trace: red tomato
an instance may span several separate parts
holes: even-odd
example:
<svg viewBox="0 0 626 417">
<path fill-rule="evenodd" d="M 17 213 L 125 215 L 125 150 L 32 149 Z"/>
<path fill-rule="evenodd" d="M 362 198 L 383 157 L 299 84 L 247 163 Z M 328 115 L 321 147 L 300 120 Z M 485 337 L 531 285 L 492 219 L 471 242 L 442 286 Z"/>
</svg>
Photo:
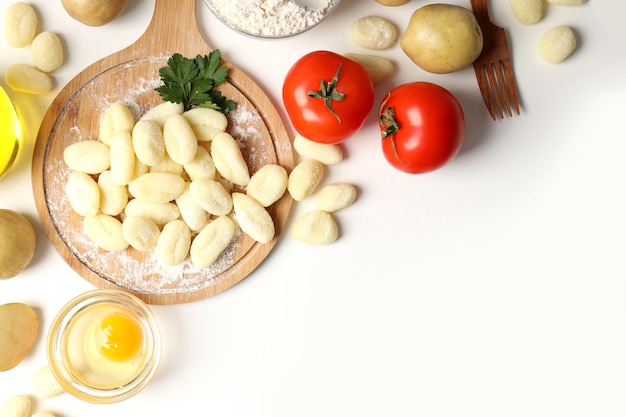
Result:
<svg viewBox="0 0 626 417">
<path fill-rule="evenodd" d="M 372 108 L 374 97 L 372 81 L 363 66 L 355 61 L 344 56 L 328 51 L 315 51 L 304 56 L 295 63 L 287 73 L 283 87 L 283 101 L 287 112 L 295 130 L 303 136 L 318 143 L 335 144 L 345 141 L 360 129 Z"/>
<path fill-rule="evenodd" d="M 413 82 L 398 86 L 389 92 L 381 103 L 379 124 L 381 132 L 383 153 L 388 162 L 397 169 L 412 174 L 424 173 L 438 169 L 454 157 L 460 149 L 465 135 L 465 121 L 462 107 L 454 95 L 441 86 L 426 82 Z"/>
</svg>

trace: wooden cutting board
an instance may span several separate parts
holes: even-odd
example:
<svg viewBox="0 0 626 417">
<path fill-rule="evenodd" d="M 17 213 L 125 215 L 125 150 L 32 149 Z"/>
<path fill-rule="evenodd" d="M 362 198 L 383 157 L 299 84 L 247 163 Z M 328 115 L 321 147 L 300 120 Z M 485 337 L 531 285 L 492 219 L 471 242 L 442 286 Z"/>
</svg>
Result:
<svg viewBox="0 0 626 417">
<path fill-rule="evenodd" d="M 37 209 L 45 232 L 58 253 L 82 277 L 99 288 L 115 287 L 125 289 L 151 304 L 169 304 L 195 301 L 224 291 L 248 276 L 269 254 L 282 232 L 290 213 L 292 201 L 287 194 L 268 209 L 276 225 L 276 237 L 269 243 L 259 244 L 241 232 L 213 267 L 197 270 L 187 261 L 175 267 L 163 267 L 151 252 L 138 252 L 131 248 L 121 252 L 106 252 L 96 247 L 83 232 L 83 219 L 71 210 L 64 189 L 70 171 L 63 161 L 63 151 L 69 144 L 82 140 L 98 138 L 99 119 L 103 111 L 114 101 L 125 102 L 137 116 L 163 101 L 153 89 L 161 84 L 158 71 L 175 52 L 190 58 L 212 52 L 197 28 L 196 0 L 156 0 L 153 18 L 144 34 L 132 45 L 94 63 L 81 72 L 62 89 L 52 103 L 43 119 L 34 149 L 32 168 L 32 185 Z M 220 89 L 224 95 L 237 103 L 236 111 L 229 115 L 229 131 L 239 143 L 252 174 L 266 163 L 278 163 L 290 172 L 294 164 L 291 142 L 280 116 L 267 96 L 253 80 L 231 63 L 223 62 L 231 70 L 228 80 Z"/>
</svg>

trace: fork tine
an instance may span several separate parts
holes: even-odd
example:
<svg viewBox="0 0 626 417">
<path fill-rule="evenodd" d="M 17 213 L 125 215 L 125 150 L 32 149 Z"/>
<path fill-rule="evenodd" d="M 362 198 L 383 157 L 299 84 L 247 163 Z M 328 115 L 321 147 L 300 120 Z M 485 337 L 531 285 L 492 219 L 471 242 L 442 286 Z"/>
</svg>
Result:
<svg viewBox="0 0 626 417">
<path fill-rule="evenodd" d="M 508 86 L 507 91 L 512 103 L 515 110 L 518 115 L 520 114 L 519 100 L 516 86 L 515 79 L 513 75 L 513 71 L 511 63 L 508 59 L 501 62 L 506 80 L 506 85 Z"/>
<path fill-rule="evenodd" d="M 493 102 L 500 118 L 504 118 L 503 111 L 503 100 L 497 78 L 497 69 L 494 63 L 490 63 L 486 68 L 487 75 L 489 88 Z"/>
<path fill-rule="evenodd" d="M 499 61 L 493 64 L 493 68 L 497 79 L 497 86 L 498 94 L 509 116 L 512 117 L 511 104 L 510 105 L 511 99 L 509 89 L 503 67 L 503 61 Z"/>
<path fill-rule="evenodd" d="M 489 88 L 479 88 L 484 102 L 493 120 L 496 120 L 496 115 L 493 106 Z M 486 66 L 480 65 L 475 65 L 475 71 L 479 86 L 488 86 L 487 74 L 487 70 Z"/>
</svg>

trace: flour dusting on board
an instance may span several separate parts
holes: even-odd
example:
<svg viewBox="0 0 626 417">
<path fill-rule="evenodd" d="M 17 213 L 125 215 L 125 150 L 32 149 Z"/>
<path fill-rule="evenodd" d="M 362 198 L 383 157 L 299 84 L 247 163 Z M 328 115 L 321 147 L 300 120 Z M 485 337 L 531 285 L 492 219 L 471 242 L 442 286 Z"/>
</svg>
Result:
<svg viewBox="0 0 626 417">
<path fill-rule="evenodd" d="M 124 102 L 137 119 L 150 108 L 162 101 L 153 89 L 162 84 L 157 71 L 147 71 L 140 67 L 142 76 L 135 76 L 130 89 L 127 80 L 115 76 L 115 72 L 127 69 L 123 64 L 107 71 L 112 73 L 106 81 L 101 77 L 94 78 L 83 87 L 81 94 L 75 94 L 61 111 L 50 136 L 65 142 L 62 146 L 49 140 L 44 161 L 44 185 L 46 201 L 51 220 L 63 242 L 78 261 L 99 277 L 115 285 L 140 294 L 167 295 L 192 293 L 218 284 L 217 280 L 238 262 L 254 243 L 240 231 L 214 264 L 204 269 L 196 269 L 189 258 L 175 266 L 163 266 L 153 252 L 139 252 L 132 248 L 116 252 L 107 252 L 99 248 L 83 231 L 83 219 L 73 211 L 64 191 L 66 183 L 71 171 L 63 161 L 62 152 L 67 145 L 82 140 L 97 139 L 99 120 L 105 109 L 115 102 Z M 229 123 L 228 130 L 238 143 L 249 167 L 251 174 L 267 163 L 277 163 L 277 147 L 262 115 L 245 97 L 241 96 L 235 109 L 227 115 Z M 167 56 L 145 57 L 145 67 L 156 68 L 167 61 Z M 77 123 L 79 112 L 90 112 L 88 125 Z M 109 88 L 103 90 L 100 83 L 106 83 Z M 282 142 L 279 146 L 291 146 Z"/>
</svg>

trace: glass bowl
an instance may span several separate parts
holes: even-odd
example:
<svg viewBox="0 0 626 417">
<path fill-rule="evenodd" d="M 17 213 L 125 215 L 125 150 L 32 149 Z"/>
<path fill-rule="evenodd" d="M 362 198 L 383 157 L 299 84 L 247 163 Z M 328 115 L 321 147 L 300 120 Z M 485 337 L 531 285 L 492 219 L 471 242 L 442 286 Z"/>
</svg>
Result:
<svg viewBox="0 0 626 417">
<path fill-rule="evenodd" d="M 340 0 L 297 0 L 275 1 L 276 6 L 270 9 L 260 7 L 263 2 L 256 0 L 204 0 L 207 7 L 220 21 L 233 30 L 254 37 L 272 39 L 290 37 L 302 33 L 315 27 L 327 18 L 340 4 Z"/>
<path fill-rule="evenodd" d="M 159 330 L 153 314 L 146 304 L 137 297 L 122 290 L 112 289 L 100 289 L 87 292 L 73 299 L 62 308 L 53 321 L 48 336 L 47 351 L 50 367 L 56 379 L 65 390 L 79 399 L 95 403 L 110 403 L 122 401 L 133 396 L 147 386 L 157 371 L 161 357 L 161 339 Z"/>
</svg>

